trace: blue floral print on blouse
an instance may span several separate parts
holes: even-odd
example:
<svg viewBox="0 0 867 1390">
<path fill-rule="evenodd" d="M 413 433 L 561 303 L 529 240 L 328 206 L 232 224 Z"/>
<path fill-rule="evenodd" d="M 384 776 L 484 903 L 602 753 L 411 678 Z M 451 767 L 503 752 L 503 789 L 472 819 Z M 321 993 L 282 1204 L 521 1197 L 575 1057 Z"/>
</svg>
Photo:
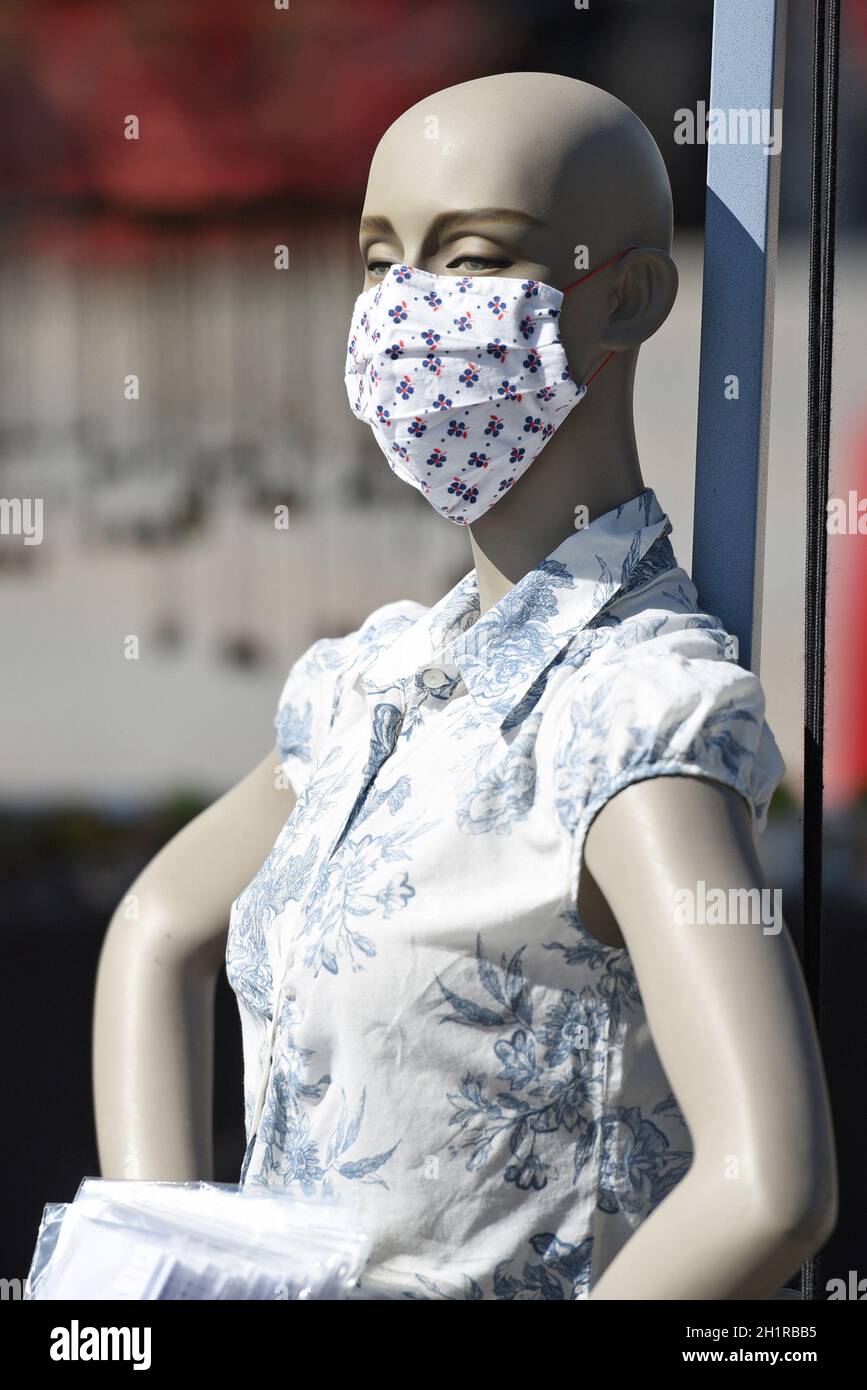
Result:
<svg viewBox="0 0 867 1390">
<path fill-rule="evenodd" d="M 595 814 L 622 786 L 663 774 L 706 776 L 739 791 L 759 832 L 784 766 L 766 721 L 761 683 L 729 658 L 732 643 L 717 617 L 700 612 L 695 588 L 671 549 L 671 524 L 650 489 L 571 535 L 484 614 L 473 569 L 430 609 L 410 599 L 385 604 L 346 637 L 316 641 L 291 665 L 274 722 L 281 765 L 298 798 L 266 862 L 232 906 L 226 970 L 238 1000 L 244 1050 L 246 1147 L 240 1179 L 315 1193 L 350 1193 L 371 1237 L 361 1288 L 407 1299 L 584 1299 L 629 1237 L 685 1175 L 692 1161 L 692 1140 L 652 1041 L 629 951 L 603 945 L 586 931 L 577 910 L 584 838 Z"/>
</svg>

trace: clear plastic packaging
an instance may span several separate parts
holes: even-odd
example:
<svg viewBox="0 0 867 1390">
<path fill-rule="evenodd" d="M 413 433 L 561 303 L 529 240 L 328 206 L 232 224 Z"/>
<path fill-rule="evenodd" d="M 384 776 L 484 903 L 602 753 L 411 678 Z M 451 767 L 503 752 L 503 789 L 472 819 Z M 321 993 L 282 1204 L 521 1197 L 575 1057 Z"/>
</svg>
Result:
<svg viewBox="0 0 867 1390">
<path fill-rule="evenodd" d="M 202 1182 L 176 1183 L 85 1178 L 71 1203 L 45 1205 L 23 1298 L 28 1299 L 120 1300 L 273 1300 L 346 1299 L 352 1297 L 366 1258 L 367 1241 L 353 1207 L 343 1198 L 296 1194 L 258 1184 L 245 1186 Z"/>
</svg>

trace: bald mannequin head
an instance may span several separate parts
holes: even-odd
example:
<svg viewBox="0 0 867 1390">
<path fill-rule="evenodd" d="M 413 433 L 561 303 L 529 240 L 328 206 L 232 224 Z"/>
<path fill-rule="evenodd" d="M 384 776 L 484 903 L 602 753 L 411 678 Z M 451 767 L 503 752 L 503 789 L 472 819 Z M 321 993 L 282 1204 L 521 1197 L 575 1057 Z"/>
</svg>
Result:
<svg viewBox="0 0 867 1390">
<path fill-rule="evenodd" d="M 438 214 L 476 209 L 510 209 L 531 215 L 544 225 L 529 225 L 518 247 L 527 259 L 521 264 L 545 266 L 547 283 L 563 285 L 575 279 L 575 246 L 587 246 L 594 266 L 628 245 L 655 247 L 669 252 L 672 238 L 672 208 L 669 182 L 661 155 L 647 128 L 622 102 L 598 88 L 574 79 L 544 73 L 516 73 L 480 78 L 439 92 L 407 110 L 383 135 L 372 161 L 364 214 L 377 217 L 388 207 L 399 207 L 410 241 L 399 241 L 407 263 L 446 274 L 450 257 L 436 256 L 432 239 L 424 236 L 428 223 Z M 486 231 L 500 231 L 499 224 L 488 222 Z"/>
<path fill-rule="evenodd" d="M 511 73 L 477 79 L 438 92 L 404 112 L 384 134 L 373 157 L 361 222 L 360 244 L 365 266 L 364 290 L 376 285 L 392 264 L 403 263 L 441 275 L 533 278 L 562 289 L 631 246 L 627 254 L 566 294 L 560 314 L 560 333 L 573 377 L 584 382 L 613 353 L 579 407 L 570 414 L 508 495 L 472 526 L 473 538 L 492 535 L 529 509 L 544 533 L 556 534 L 573 524 L 574 505 L 581 501 L 594 514 L 636 494 L 642 487 L 632 424 L 632 387 L 638 348 L 664 323 L 676 296 L 677 272 L 671 259 L 672 207 L 670 187 L 662 156 L 645 125 L 620 100 L 587 83 L 550 73 Z"/>
</svg>

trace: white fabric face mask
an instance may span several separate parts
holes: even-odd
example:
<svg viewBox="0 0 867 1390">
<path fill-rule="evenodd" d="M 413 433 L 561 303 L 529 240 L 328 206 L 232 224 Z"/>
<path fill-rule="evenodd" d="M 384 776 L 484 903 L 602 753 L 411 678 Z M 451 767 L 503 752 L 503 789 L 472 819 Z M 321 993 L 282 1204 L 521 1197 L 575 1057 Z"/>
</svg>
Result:
<svg viewBox="0 0 867 1390">
<path fill-rule="evenodd" d="M 524 473 L 556 429 L 586 393 L 590 381 L 613 354 L 609 353 L 584 385 L 573 379 L 559 335 L 559 315 L 564 294 L 633 248 L 627 248 L 561 291 L 539 281 L 503 277 L 438 275 L 403 265 L 392 266 L 381 283 L 358 296 L 354 307 L 347 350 L 345 378 L 352 413 L 369 424 L 394 473 L 422 492 L 437 510 L 457 524 L 469 524 L 487 511 Z"/>
</svg>

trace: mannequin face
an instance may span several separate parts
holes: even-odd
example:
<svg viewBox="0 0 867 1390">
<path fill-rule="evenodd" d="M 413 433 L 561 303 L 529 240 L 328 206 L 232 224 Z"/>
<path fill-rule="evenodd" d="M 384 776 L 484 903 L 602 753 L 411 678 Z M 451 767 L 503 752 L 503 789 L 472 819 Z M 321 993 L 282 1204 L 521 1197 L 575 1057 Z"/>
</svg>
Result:
<svg viewBox="0 0 867 1390">
<path fill-rule="evenodd" d="M 664 266 L 671 233 L 670 196 L 663 166 L 646 130 L 626 107 L 598 89 L 566 78 L 530 73 L 483 78 L 434 95 L 402 115 L 383 137 L 373 159 L 360 228 L 360 246 L 365 268 L 363 290 L 374 286 L 393 263 L 403 263 L 441 275 L 537 279 L 561 289 L 629 245 L 648 246 L 648 252 L 634 252 L 570 292 L 564 299 L 560 327 L 567 358 L 577 379 L 585 379 L 610 349 L 634 346 L 660 326 L 673 300 L 676 281 Z M 587 247 L 588 261 L 576 263 L 576 248 Z M 644 263 L 635 276 L 626 272 L 644 254 Z"/>
</svg>

